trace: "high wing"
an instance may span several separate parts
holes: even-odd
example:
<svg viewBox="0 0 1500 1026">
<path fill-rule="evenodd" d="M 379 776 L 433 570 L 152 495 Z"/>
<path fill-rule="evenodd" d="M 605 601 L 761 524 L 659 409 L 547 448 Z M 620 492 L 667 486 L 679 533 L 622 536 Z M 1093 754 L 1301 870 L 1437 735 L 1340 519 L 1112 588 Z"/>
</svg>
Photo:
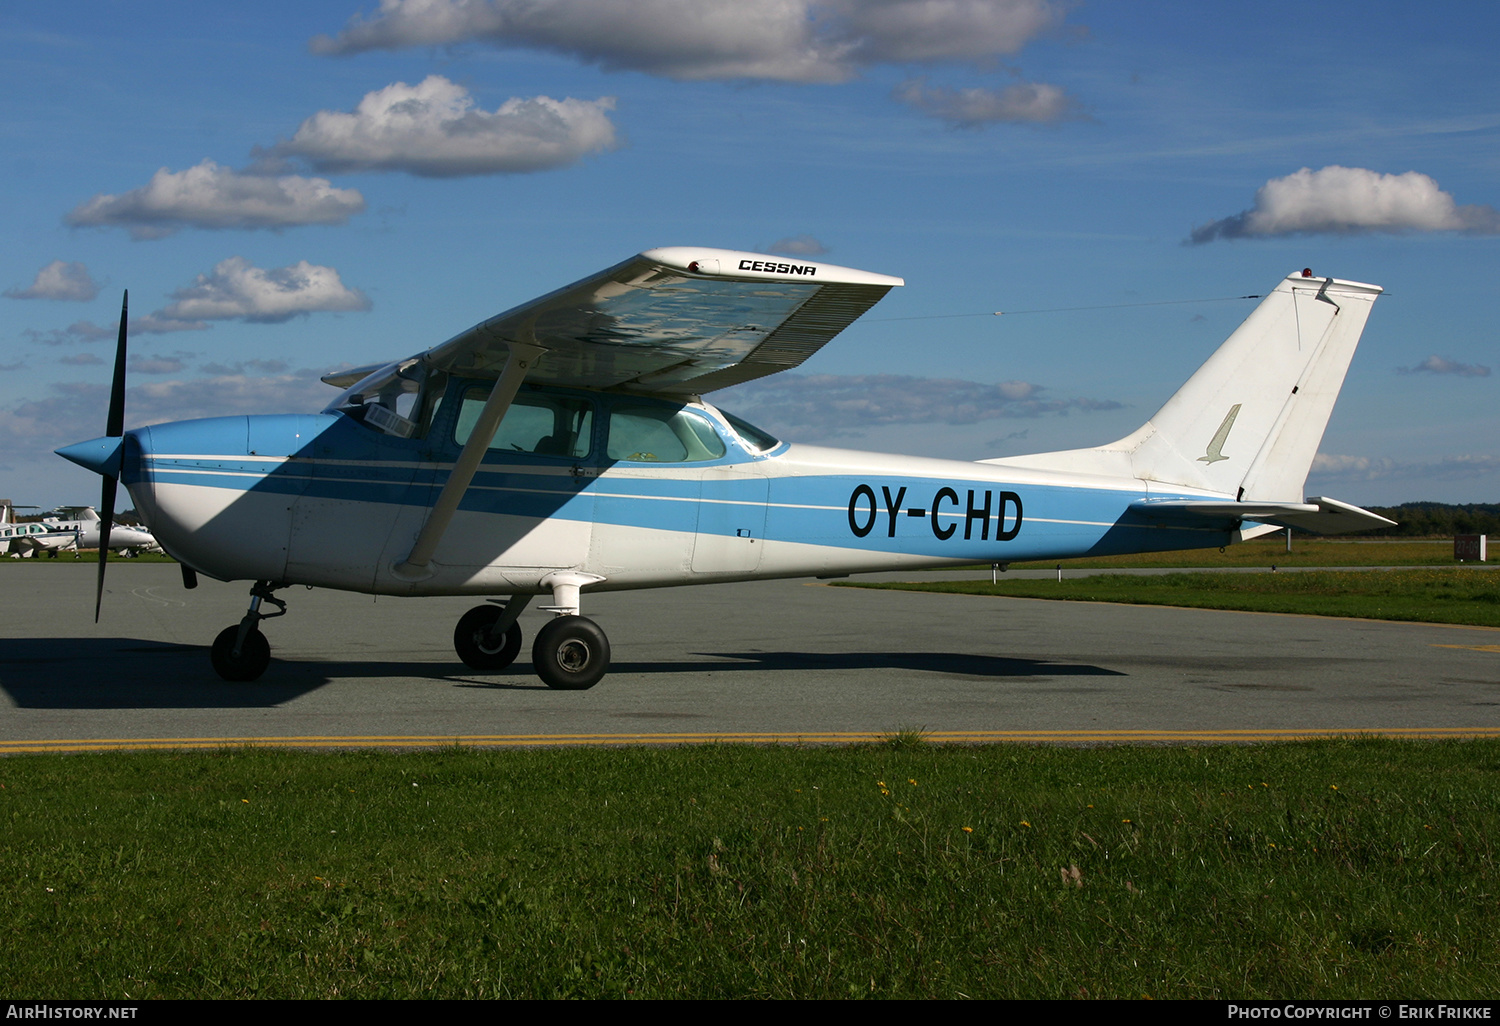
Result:
<svg viewBox="0 0 1500 1026">
<path fill-rule="evenodd" d="M 525 375 L 528 381 L 597 389 L 616 388 L 669 397 L 697 395 L 798 366 L 896 286 L 905 284 L 900 278 L 791 258 L 704 248 L 676 247 L 649 250 L 603 271 L 480 323 L 417 357 L 428 369 L 473 376 L 500 375 L 515 342 L 545 351 Z M 325 382 L 346 388 L 377 368 L 369 367 L 327 375 Z"/>
<path fill-rule="evenodd" d="M 416 581 L 430 575 L 432 558 L 511 403 L 524 381 L 599 389 L 617 388 L 682 399 L 798 366 L 903 280 L 842 267 L 725 250 L 679 247 L 650 250 L 599 273 L 489 319 L 418 356 L 377 369 L 365 368 L 324 376 L 326 382 L 348 388 L 347 396 L 369 388 L 378 392 L 395 379 L 439 371 L 471 378 L 494 376 L 496 382 L 408 555 L 393 568 L 395 575 Z M 384 419 L 405 434 L 404 418 L 387 413 Z"/>
</svg>

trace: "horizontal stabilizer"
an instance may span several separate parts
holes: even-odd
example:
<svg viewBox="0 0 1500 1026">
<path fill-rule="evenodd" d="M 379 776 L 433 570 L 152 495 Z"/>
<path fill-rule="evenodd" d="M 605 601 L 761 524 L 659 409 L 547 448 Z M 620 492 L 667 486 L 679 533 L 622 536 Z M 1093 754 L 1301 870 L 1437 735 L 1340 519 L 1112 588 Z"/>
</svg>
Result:
<svg viewBox="0 0 1500 1026">
<path fill-rule="evenodd" d="M 1395 526 L 1396 522 L 1348 503 L 1325 497 L 1313 497 L 1302 503 L 1253 501 L 1203 500 L 1143 500 L 1131 505 L 1132 512 L 1152 518 L 1179 522 L 1228 521 L 1248 521 L 1284 527 L 1288 526 L 1320 534 L 1346 533 Z"/>
</svg>

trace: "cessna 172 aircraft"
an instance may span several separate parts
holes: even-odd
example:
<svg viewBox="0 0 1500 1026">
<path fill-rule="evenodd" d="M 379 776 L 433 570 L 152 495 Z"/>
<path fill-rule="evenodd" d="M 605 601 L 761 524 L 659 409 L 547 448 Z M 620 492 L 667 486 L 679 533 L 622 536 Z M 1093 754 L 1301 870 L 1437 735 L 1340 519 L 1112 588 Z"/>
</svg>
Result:
<svg viewBox="0 0 1500 1026">
<path fill-rule="evenodd" d="M 58 453 L 104 476 L 101 519 L 110 522 L 117 479 L 192 588 L 198 575 L 254 582 L 248 612 L 212 644 L 212 665 L 226 680 L 255 680 L 270 662 L 261 621 L 287 612 L 274 592 L 295 583 L 376 594 L 503 596 L 462 616 L 453 636 L 458 656 L 476 671 L 501 672 L 521 650 L 520 612 L 539 594 L 553 617 L 536 633 L 533 669 L 552 688 L 591 688 L 609 667 L 609 640 L 581 611 L 584 592 L 942 566 L 1221 546 L 1289 525 L 1321 532 L 1365 529 L 1391 522 L 1333 499 L 1302 499 L 1302 486 L 1379 287 L 1303 274 L 1287 277 L 1151 420 L 1124 439 L 1094 448 L 972 462 L 863 453 L 786 443 L 701 400 L 703 393 L 798 366 L 902 280 L 822 263 L 711 249 L 654 249 L 477 325 L 434 348 L 396 362 L 324 377 L 345 391 L 320 414 L 238 416 L 123 429 L 125 310 L 122 314 L 107 434 Z M 100 558 L 96 619 L 106 565 Z"/>
</svg>

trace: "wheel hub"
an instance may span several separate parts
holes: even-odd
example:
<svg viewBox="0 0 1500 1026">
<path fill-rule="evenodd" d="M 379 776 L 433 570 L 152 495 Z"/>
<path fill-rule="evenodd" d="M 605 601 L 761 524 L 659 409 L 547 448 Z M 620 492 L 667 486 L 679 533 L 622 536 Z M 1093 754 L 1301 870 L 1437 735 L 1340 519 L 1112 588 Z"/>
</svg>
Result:
<svg viewBox="0 0 1500 1026">
<path fill-rule="evenodd" d="M 558 662 L 562 668 L 570 672 L 578 672 L 584 669 L 588 664 L 590 656 L 589 646 L 583 640 L 571 639 L 559 646 L 557 653 Z"/>
</svg>

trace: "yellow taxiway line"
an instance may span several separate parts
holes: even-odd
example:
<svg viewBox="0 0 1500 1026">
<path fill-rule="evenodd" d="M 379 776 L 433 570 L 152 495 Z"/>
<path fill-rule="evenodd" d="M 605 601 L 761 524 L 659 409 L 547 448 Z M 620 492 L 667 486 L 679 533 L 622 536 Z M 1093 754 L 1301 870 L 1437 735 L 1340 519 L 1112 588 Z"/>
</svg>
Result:
<svg viewBox="0 0 1500 1026">
<path fill-rule="evenodd" d="M 579 734 L 307 736 L 136 738 L 0 741 L 0 755 L 109 751 L 192 750 L 250 747 L 337 749 L 369 748 L 390 749 L 457 747 L 663 746 L 697 744 L 828 745 L 886 742 L 900 731 L 880 732 Z M 1500 727 L 1308 728 L 1207 730 L 1131 730 L 1113 729 L 949 731 L 921 731 L 922 739 L 933 744 L 980 744 L 1011 743 L 1079 745 L 1258 743 L 1340 737 L 1379 737 L 1413 739 L 1451 739 L 1500 737 Z"/>
</svg>

